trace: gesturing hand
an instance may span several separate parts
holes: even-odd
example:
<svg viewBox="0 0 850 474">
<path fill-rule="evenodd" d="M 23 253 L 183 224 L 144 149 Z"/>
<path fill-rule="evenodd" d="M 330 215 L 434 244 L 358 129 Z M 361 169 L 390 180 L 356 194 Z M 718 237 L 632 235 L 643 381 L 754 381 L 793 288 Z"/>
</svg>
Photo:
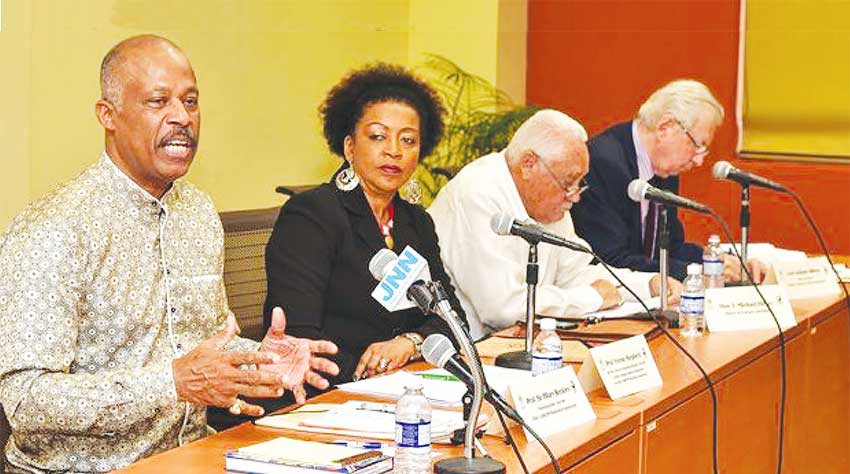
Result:
<svg viewBox="0 0 850 474">
<path fill-rule="evenodd" d="M 232 340 L 237 331 L 235 317 L 231 314 L 228 318 L 224 330 L 207 339 L 186 355 L 173 361 L 172 368 L 176 391 L 180 400 L 206 406 L 231 407 L 239 402 L 242 413 L 254 416 L 262 416 L 263 408 L 237 399 L 239 394 L 250 397 L 280 397 L 286 387 L 280 375 L 273 371 L 261 370 L 244 370 L 239 367 L 246 364 L 274 364 L 280 361 L 280 356 L 271 352 L 257 351 L 245 352 L 227 351 L 222 348 Z"/>
<path fill-rule="evenodd" d="M 277 373 L 284 379 L 286 384 L 293 392 L 297 403 L 301 404 L 306 401 L 306 392 L 303 386 L 304 381 L 317 388 L 322 389 L 328 388 L 329 382 L 317 372 L 323 372 L 335 376 L 339 371 L 337 365 L 331 361 L 313 354 L 333 354 L 337 353 L 337 347 L 332 342 L 319 340 L 311 340 L 293 337 L 285 334 L 286 321 L 284 311 L 279 307 L 274 307 L 272 314 L 272 323 L 266 335 L 261 344 L 260 351 L 273 353 L 279 356 L 279 361 L 273 364 L 266 364 L 259 366 L 263 370 Z"/>
</svg>

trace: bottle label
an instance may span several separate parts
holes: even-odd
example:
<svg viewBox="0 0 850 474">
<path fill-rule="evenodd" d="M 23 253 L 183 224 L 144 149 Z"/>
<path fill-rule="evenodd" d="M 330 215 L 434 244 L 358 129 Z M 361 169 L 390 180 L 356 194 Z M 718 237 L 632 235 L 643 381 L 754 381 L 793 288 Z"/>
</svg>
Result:
<svg viewBox="0 0 850 474">
<path fill-rule="evenodd" d="M 723 272 L 724 265 L 722 260 L 713 260 L 703 259 L 703 274 L 707 276 L 721 276 Z"/>
<path fill-rule="evenodd" d="M 412 423 L 396 421 L 396 433 L 395 440 L 397 448 L 420 448 L 430 446 L 431 442 L 431 421 L 423 421 Z"/>
<path fill-rule="evenodd" d="M 704 295 L 696 295 L 682 294 L 679 307 L 681 313 L 688 314 L 702 314 L 704 311 Z"/>
<path fill-rule="evenodd" d="M 548 371 L 560 369 L 563 365 L 563 356 L 559 353 L 532 353 L 532 375 L 537 375 L 548 372 Z"/>
</svg>

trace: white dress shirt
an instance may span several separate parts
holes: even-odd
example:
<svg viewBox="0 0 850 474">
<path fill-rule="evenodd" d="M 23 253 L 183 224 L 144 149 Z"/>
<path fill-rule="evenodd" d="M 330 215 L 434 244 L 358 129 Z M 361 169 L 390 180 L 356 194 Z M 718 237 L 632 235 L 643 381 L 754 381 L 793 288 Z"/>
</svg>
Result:
<svg viewBox="0 0 850 474">
<path fill-rule="evenodd" d="M 477 338 L 525 319 L 526 303 L 526 269 L 529 245 L 520 237 L 496 235 L 489 226 L 492 215 L 506 213 L 520 221 L 530 220 L 508 168 L 503 151 L 480 158 L 463 168 L 440 192 L 428 210 L 434 221 L 441 248 L 441 257 L 467 316 L 472 337 Z M 539 278 L 536 299 L 536 313 L 556 317 L 574 316 L 598 310 L 604 300 L 590 284 L 599 279 L 609 280 L 616 285 L 616 281 L 600 266 L 590 264 L 592 257 L 586 254 L 541 243 L 538 247 Z M 654 274 L 618 270 L 618 275 L 643 298 L 649 297 L 649 281 Z M 542 226 L 548 231 L 584 245 L 590 245 L 576 235 L 568 212 L 561 221 Z"/>
</svg>

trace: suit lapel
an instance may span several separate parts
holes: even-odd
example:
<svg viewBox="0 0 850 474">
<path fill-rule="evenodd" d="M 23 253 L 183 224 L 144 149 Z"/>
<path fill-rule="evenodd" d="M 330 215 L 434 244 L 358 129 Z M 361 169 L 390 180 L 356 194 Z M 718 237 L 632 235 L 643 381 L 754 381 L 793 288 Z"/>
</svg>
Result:
<svg viewBox="0 0 850 474">
<path fill-rule="evenodd" d="M 340 199 L 349 216 L 352 228 L 357 239 L 365 246 L 372 251 L 372 255 L 385 245 L 370 207 L 360 186 L 353 190 L 346 192 L 337 190 Z"/>
<path fill-rule="evenodd" d="M 422 249 L 417 247 L 419 244 L 415 227 L 415 223 L 413 220 L 410 205 L 397 196 L 394 199 L 395 213 L 394 218 L 393 237 L 395 242 L 394 251 L 397 253 L 401 252 L 405 246 L 410 245 L 421 254 Z"/>
<path fill-rule="evenodd" d="M 632 122 L 627 122 L 621 125 L 620 140 L 626 155 L 626 164 L 630 178 L 628 185 L 633 179 L 637 179 L 639 176 L 637 161 L 637 153 L 635 148 L 632 130 Z M 637 236 L 637 244 L 642 247 L 642 242 L 641 238 L 642 232 L 641 209 L 640 203 L 634 202 L 627 196 L 626 189 L 624 189 L 625 200 L 628 202 L 631 209 L 632 226 L 631 235 Z"/>
</svg>

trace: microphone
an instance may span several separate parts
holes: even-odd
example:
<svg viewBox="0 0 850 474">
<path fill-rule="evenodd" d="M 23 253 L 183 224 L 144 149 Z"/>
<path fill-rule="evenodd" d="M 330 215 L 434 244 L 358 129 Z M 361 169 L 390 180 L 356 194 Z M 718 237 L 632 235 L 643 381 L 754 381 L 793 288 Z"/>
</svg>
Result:
<svg viewBox="0 0 850 474">
<path fill-rule="evenodd" d="M 659 203 L 668 206 L 681 207 L 705 214 L 713 214 L 713 211 L 708 207 L 695 201 L 680 196 L 674 193 L 657 188 L 640 179 L 635 179 L 630 182 L 627 191 L 628 195 L 633 201 L 638 202 L 645 200 Z"/>
<path fill-rule="evenodd" d="M 713 166 L 712 171 L 713 177 L 720 180 L 723 179 L 734 181 L 743 186 L 752 185 L 765 188 L 784 193 L 788 191 L 784 186 L 768 179 L 737 168 L 733 166 L 727 161 L 718 161 Z"/>
<path fill-rule="evenodd" d="M 421 349 L 422 357 L 430 364 L 444 369 L 456 377 L 470 388 L 474 389 L 473 379 L 467 365 L 458 355 L 449 339 L 441 334 L 433 334 L 424 339 Z M 510 418 L 519 423 L 524 423 L 521 416 L 495 391 L 485 385 L 484 390 L 484 398 Z"/>
<path fill-rule="evenodd" d="M 430 312 L 434 302 L 434 296 L 429 284 L 431 278 L 426 260 L 408 245 L 402 252 L 402 259 L 390 249 L 382 248 L 373 256 L 368 265 L 369 270 L 373 277 L 379 282 L 371 296 L 389 311 L 396 311 L 416 306 L 426 314 Z"/>
<path fill-rule="evenodd" d="M 388 273 L 398 260 L 398 256 L 391 250 L 387 248 L 382 248 L 373 256 L 368 265 L 369 270 L 375 280 L 380 280 Z"/>
<path fill-rule="evenodd" d="M 406 298 L 414 302 L 424 314 L 434 313 L 447 323 L 459 345 L 470 358 L 473 370 L 471 374 L 472 386 L 472 399 L 469 410 L 469 417 L 464 436 L 464 456 L 469 464 L 476 464 L 473 448 L 475 444 L 475 429 L 480 411 L 486 381 L 467 330 L 448 300 L 448 295 L 439 281 L 432 281 L 426 260 L 408 245 L 398 257 L 387 249 L 382 249 L 370 260 L 369 267 L 373 277 L 380 280 L 371 296 L 390 311 L 414 306 L 403 306 L 398 303 Z"/>
<path fill-rule="evenodd" d="M 531 244 L 536 244 L 542 242 L 584 253 L 592 253 L 587 247 L 546 231 L 540 227 L 534 224 L 517 222 L 515 218 L 505 213 L 498 213 L 493 215 L 490 222 L 490 226 L 494 233 L 501 235 L 513 235 L 521 237 Z"/>
</svg>

